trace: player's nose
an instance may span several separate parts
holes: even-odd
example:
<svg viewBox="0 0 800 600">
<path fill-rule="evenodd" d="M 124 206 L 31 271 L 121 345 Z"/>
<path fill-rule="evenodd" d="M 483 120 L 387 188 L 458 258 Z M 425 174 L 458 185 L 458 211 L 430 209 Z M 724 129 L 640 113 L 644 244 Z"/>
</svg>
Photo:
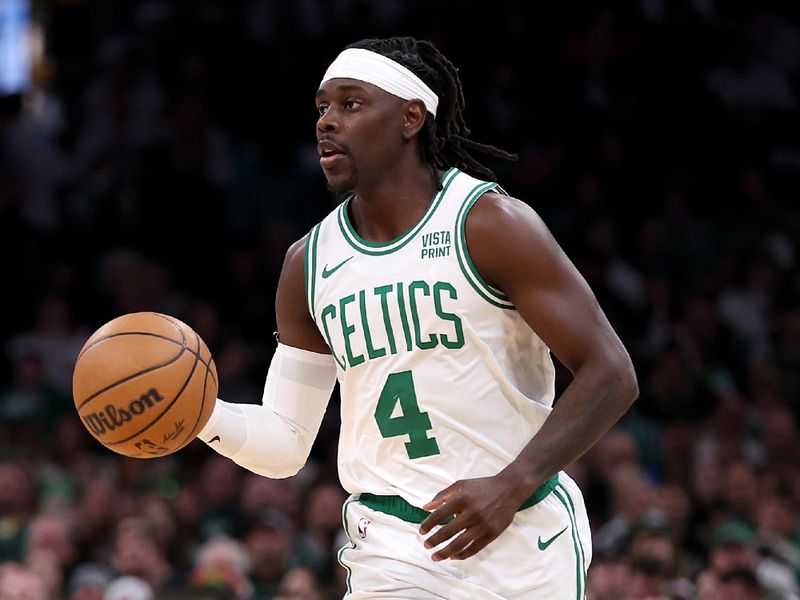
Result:
<svg viewBox="0 0 800 600">
<path fill-rule="evenodd" d="M 329 108 L 325 113 L 320 116 L 317 122 L 317 128 L 319 133 L 334 132 L 339 132 L 339 120 L 332 108 Z"/>
</svg>

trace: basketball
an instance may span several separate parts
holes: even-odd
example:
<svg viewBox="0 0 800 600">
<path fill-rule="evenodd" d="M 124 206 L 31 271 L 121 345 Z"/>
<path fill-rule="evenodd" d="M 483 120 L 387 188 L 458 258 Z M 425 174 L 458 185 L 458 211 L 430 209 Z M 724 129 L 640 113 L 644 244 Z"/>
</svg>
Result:
<svg viewBox="0 0 800 600">
<path fill-rule="evenodd" d="M 152 458 L 171 454 L 192 441 L 207 422 L 215 404 L 218 387 L 217 372 L 209 350 L 199 335 L 187 325 L 174 317 L 154 312 L 140 312 L 123 315 L 110 321 L 98 329 L 85 343 L 77 359 L 73 375 L 73 398 L 79 415 L 85 427 L 100 443 L 117 453 L 135 458 Z"/>
</svg>

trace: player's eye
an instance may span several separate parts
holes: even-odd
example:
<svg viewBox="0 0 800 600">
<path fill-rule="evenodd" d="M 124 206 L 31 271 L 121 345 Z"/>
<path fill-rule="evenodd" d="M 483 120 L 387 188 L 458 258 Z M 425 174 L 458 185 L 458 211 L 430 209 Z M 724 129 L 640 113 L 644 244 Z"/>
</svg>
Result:
<svg viewBox="0 0 800 600">
<path fill-rule="evenodd" d="M 321 104 L 317 105 L 318 114 L 320 117 L 324 115 L 328 108 L 328 105 L 323 103 L 324 104 Z"/>
<path fill-rule="evenodd" d="M 350 99 L 345 101 L 343 105 L 345 109 L 351 111 L 356 110 L 360 107 L 362 103 L 361 102 L 357 100 Z"/>
</svg>

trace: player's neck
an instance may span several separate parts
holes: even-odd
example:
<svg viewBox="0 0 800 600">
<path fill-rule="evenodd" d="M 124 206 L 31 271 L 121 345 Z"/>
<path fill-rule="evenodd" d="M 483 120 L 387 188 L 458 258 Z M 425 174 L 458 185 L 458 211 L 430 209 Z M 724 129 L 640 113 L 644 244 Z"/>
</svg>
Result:
<svg viewBox="0 0 800 600">
<path fill-rule="evenodd" d="M 355 190 L 355 196 L 350 204 L 350 217 L 356 229 L 363 238 L 373 242 L 385 242 L 395 239 L 412 227 L 422 218 L 438 189 L 429 165 L 415 161 L 412 165 L 402 168 L 393 168 L 373 180 L 361 178 Z"/>
</svg>

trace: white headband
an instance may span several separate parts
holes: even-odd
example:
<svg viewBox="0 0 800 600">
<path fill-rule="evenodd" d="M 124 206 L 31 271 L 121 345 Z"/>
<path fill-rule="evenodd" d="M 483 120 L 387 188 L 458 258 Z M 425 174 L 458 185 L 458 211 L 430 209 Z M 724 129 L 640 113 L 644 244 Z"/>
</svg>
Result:
<svg viewBox="0 0 800 600">
<path fill-rule="evenodd" d="M 328 68 L 322 80 L 320 86 L 329 80 L 335 78 L 347 78 L 356 79 L 376 86 L 391 94 L 406 100 L 419 99 L 423 101 L 428 111 L 435 117 L 438 104 L 438 96 L 420 78 L 407 68 L 389 58 L 377 53 L 363 49 L 350 48 L 341 52 Z"/>
</svg>

